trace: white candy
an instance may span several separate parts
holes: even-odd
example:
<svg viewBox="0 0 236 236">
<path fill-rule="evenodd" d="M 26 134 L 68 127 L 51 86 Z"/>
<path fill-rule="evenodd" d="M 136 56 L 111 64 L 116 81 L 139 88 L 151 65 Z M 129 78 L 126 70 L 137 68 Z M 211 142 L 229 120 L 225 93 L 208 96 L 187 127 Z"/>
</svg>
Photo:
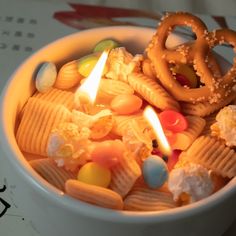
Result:
<svg viewBox="0 0 236 236">
<path fill-rule="evenodd" d="M 57 75 L 57 71 L 56 66 L 54 63 L 50 62 L 46 62 L 42 64 L 39 69 L 36 76 L 35 84 L 38 91 L 43 93 L 47 91 L 52 87 L 56 80 Z"/>
</svg>

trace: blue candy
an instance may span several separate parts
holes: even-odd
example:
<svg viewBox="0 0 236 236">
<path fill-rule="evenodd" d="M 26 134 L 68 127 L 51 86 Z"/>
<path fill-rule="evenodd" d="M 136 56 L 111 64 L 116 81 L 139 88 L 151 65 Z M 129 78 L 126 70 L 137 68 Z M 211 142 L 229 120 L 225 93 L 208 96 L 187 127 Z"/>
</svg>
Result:
<svg viewBox="0 0 236 236">
<path fill-rule="evenodd" d="M 39 69 L 36 76 L 35 84 L 38 91 L 43 93 L 44 92 L 48 91 L 53 85 L 55 83 L 57 75 L 57 72 L 55 64 L 51 62 L 46 62 L 42 64 Z"/>
<path fill-rule="evenodd" d="M 168 169 L 166 164 L 164 160 L 158 156 L 154 155 L 150 156 L 146 159 L 145 160 L 142 167 L 142 170 L 145 183 L 151 188 L 153 188 L 153 189 L 161 187 L 166 181 L 168 177 Z"/>
</svg>

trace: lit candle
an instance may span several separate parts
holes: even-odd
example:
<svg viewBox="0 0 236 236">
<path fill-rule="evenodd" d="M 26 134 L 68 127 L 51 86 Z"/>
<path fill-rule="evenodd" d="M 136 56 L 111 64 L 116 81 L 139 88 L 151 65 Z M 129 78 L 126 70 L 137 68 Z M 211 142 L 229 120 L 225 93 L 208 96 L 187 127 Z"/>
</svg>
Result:
<svg viewBox="0 0 236 236">
<path fill-rule="evenodd" d="M 144 116 L 149 123 L 152 127 L 159 145 L 160 150 L 164 155 L 169 156 L 172 154 L 172 151 L 167 139 L 164 132 L 159 119 L 156 113 L 152 107 L 151 106 L 147 106 L 144 111 Z"/>
<path fill-rule="evenodd" d="M 108 51 L 104 51 L 101 55 L 98 61 L 88 77 L 86 79 L 84 83 L 79 87 L 75 93 L 74 100 L 75 108 L 89 114 L 96 100 L 96 98 L 100 82 L 102 75 L 108 56 Z"/>
</svg>

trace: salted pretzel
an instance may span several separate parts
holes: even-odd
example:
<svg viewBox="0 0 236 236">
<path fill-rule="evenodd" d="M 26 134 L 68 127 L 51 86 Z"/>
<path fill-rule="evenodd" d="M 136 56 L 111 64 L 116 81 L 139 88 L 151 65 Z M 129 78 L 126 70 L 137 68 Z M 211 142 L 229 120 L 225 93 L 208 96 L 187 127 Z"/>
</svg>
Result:
<svg viewBox="0 0 236 236">
<path fill-rule="evenodd" d="M 223 91 L 228 95 L 232 92 L 232 88 L 233 86 L 236 82 L 236 58 L 234 58 L 234 61 L 232 66 L 225 75 L 224 75 L 217 79 L 214 79 L 214 75 L 207 64 L 205 59 L 207 56 L 211 48 L 224 43 L 228 43 L 229 44 L 233 47 L 234 51 L 236 51 L 236 32 L 232 30 L 228 29 L 218 29 L 218 30 L 211 32 L 209 32 L 209 36 L 207 37 L 208 43 L 208 45 L 203 45 L 203 47 L 199 48 L 199 50 L 195 58 L 196 60 L 195 67 L 198 72 L 201 76 L 205 83 L 211 82 L 212 80 L 214 81 L 216 90 L 217 90 L 221 95 Z"/>
<path fill-rule="evenodd" d="M 236 60 L 232 68 L 226 75 L 222 76 L 218 65 L 217 64 L 216 60 L 211 52 L 211 48 L 219 44 L 226 42 L 230 44 L 236 49 L 236 32 L 229 30 L 218 30 L 214 32 L 208 32 L 206 25 L 197 17 L 188 13 L 178 12 L 173 14 L 167 14 L 159 26 L 156 33 L 147 49 L 147 55 L 152 62 L 159 79 L 163 85 L 177 100 L 182 101 L 191 102 L 208 101 L 211 103 L 217 102 L 221 98 L 230 94 L 232 87 L 235 82 L 234 78 L 236 74 Z M 177 63 L 189 64 L 193 65 L 197 75 L 200 77 L 201 87 L 195 88 L 187 88 L 178 83 L 171 71 L 170 64 L 179 64 Z M 197 38 L 192 42 L 176 46 L 174 49 L 166 49 L 166 41 L 169 35 L 174 29 L 177 26 L 182 26 L 191 27 Z"/>
</svg>

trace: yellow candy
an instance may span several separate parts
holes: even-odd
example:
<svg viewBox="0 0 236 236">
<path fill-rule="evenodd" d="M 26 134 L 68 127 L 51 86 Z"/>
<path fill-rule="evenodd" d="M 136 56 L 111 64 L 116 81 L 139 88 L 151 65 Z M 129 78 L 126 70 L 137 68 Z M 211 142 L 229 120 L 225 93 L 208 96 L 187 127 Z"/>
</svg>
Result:
<svg viewBox="0 0 236 236">
<path fill-rule="evenodd" d="M 172 68 L 172 72 L 176 74 L 180 74 L 184 76 L 188 79 L 190 83 L 190 87 L 192 88 L 196 88 L 198 85 L 198 79 L 194 70 L 189 66 L 185 64 L 179 64 L 177 65 Z"/>
<path fill-rule="evenodd" d="M 105 188 L 109 186 L 111 179 L 111 174 L 110 170 L 94 162 L 90 162 L 81 167 L 81 168 L 79 171 L 78 176 L 78 180 L 85 183 L 102 187 L 106 187 Z"/>
<path fill-rule="evenodd" d="M 90 54 L 79 59 L 78 64 L 78 68 L 79 74 L 83 76 L 84 77 L 88 77 L 92 70 L 96 64 L 98 60 L 101 53 L 92 53 L 94 54 Z M 103 75 L 107 69 L 105 66 Z"/>
<path fill-rule="evenodd" d="M 111 49 L 110 50 L 115 48 L 119 46 L 119 43 L 111 39 L 107 39 L 103 40 L 97 43 L 94 48 L 93 51 L 96 52 L 101 52 L 107 49 Z"/>
</svg>

